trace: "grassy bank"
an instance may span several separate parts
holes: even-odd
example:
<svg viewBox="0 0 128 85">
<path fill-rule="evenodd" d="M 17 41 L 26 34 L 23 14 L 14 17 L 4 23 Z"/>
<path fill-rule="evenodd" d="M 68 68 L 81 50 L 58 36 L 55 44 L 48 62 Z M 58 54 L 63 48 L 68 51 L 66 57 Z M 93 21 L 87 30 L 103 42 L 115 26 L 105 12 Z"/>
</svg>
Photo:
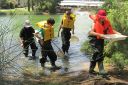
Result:
<svg viewBox="0 0 128 85">
<path fill-rule="evenodd" d="M 44 12 L 31 11 L 29 12 L 27 8 L 26 6 L 26 8 L 22 8 L 8 9 L 0 9 L 0 15 L 14 15 L 12 14 L 21 15 L 28 15 L 31 14 L 40 15 L 44 14 L 42 15 L 48 15 L 50 13 Z"/>
<path fill-rule="evenodd" d="M 0 15 L 11 15 L 15 14 L 20 15 L 27 15 L 32 13 L 30 12 L 28 12 L 27 8 L 16 8 L 14 9 L 0 9 Z"/>
</svg>

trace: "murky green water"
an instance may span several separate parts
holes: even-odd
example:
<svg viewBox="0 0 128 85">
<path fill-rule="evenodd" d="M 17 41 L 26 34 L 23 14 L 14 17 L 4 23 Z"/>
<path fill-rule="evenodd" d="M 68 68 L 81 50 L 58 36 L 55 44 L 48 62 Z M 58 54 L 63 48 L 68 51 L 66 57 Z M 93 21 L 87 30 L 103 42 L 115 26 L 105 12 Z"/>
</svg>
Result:
<svg viewBox="0 0 128 85">
<path fill-rule="evenodd" d="M 0 16 L 0 26 L 7 27 L 10 29 L 12 29 L 14 30 L 8 33 L 11 34 L 7 41 L 10 42 L 9 40 L 14 43 L 18 43 L 17 47 L 13 48 L 13 51 L 10 52 L 13 53 L 14 51 L 21 52 L 17 57 L 19 57 L 15 60 L 18 61 L 15 65 L 20 68 L 24 67 L 28 67 L 26 66 L 27 64 L 29 68 L 29 65 L 32 66 L 33 70 L 35 68 L 37 68 L 36 71 L 40 69 L 41 69 L 40 62 L 39 64 L 39 59 L 35 60 L 37 61 L 31 61 L 25 58 L 24 57 L 22 54 L 22 48 L 20 47 L 19 40 L 19 34 L 20 30 L 23 26 L 25 20 L 28 19 L 31 21 L 32 26 L 36 29 L 38 29 L 39 28 L 35 26 L 35 23 L 40 21 L 45 20 L 49 17 L 51 17 L 55 18 L 56 23 L 55 24 L 55 30 L 54 30 L 56 34 L 55 36 L 57 36 L 57 32 L 60 24 L 61 22 L 61 16 L 63 15 L 19 15 L 17 16 Z M 66 58 L 58 57 L 57 64 L 58 65 L 63 67 L 64 68 L 68 68 L 67 71 L 68 72 L 77 71 L 81 70 L 88 69 L 89 61 L 86 56 L 86 55 L 80 52 L 80 49 L 82 44 L 86 39 L 87 41 L 87 34 L 89 30 L 91 27 L 91 23 L 92 23 L 88 16 L 88 13 L 84 12 L 78 12 L 76 17 L 75 28 L 75 37 L 76 35 L 79 39 L 80 40 L 74 43 L 71 42 L 71 45 L 69 51 L 69 56 Z M 57 52 L 60 50 L 56 47 L 62 48 L 61 47 L 61 38 L 59 37 L 53 41 L 53 46 L 56 52 Z M 40 47 L 39 46 L 37 42 L 38 48 L 37 56 L 41 57 L 40 51 Z M 59 73 L 61 73 L 65 72 L 65 70 L 60 70 Z M 14 37 L 11 37 L 11 35 L 14 35 Z M 57 47 L 55 46 L 56 43 Z M 13 39 L 9 39 L 10 38 L 12 38 Z M 9 46 L 8 44 L 7 47 Z M 49 64 L 48 62 L 47 65 Z M 15 52 L 14 54 L 16 54 Z"/>
<path fill-rule="evenodd" d="M 24 21 L 28 19 L 30 20 L 32 26 L 36 29 L 38 29 L 38 27 L 36 25 L 37 22 L 48 19 L 49 17 L 53 17 L 55 20 L 56 21 L 54 26 L 55 28 L 55 32 L 57 32 L 58 28 L 59 24 L 60 26 L 61 19 L 61 15 L 15 15 L 11 16 L 0 16 L 0 25 L 5 26 L 9 26 L 7 27 L 11 28 L 15 30 L 14 32 L 18 34 L 20 30 L 23 26 L 24 25 Z"/>
</svg>

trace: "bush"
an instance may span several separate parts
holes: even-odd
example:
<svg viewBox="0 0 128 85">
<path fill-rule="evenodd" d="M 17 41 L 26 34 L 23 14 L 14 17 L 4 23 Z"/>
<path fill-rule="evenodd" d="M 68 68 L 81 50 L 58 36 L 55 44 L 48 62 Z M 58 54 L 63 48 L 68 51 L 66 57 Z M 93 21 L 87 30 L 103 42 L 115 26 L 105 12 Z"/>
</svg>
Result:
<svg viewBox="0 0 128 85">
<path fill-rule="evenodd" d="M 85 54 L 92 55 L 93 54 L 93 50 L 90 44 L 89 45 L 89 40 L 88 40 L 84 42 L 81 49 L 82 52 L 85 52 Z"/>
<path fill-rule="evenodd" d="M 112 55 L 112 59 L 111 63 L 112 61 L 119 70 L 120 71 L 124 69 L 125 65 L 127 65 L 128 62 L 126 58 L 125 54 L 124 54 L 120 52 L 118 52 L 117 51 Z"/>
<path fill-rule="evenodd" d="M 125 35 L 127 35 L 128 31 L 128 13 L 127 15 L 128 11 L 128 1 L 126 0 L 106 0 L 106 3 L 102 8 L 107 10 L 108 14 L 108 17 L 110 21 L 112 24 L 113 28 L 120 32 L 121 33 Z M 110 44 L 109 42 L 105 43 L 106 45 L 104 51 L 105 58 L 106 57 L 112 58 L 110 60 L 111 64 L 114 64 L 120 71 L 124 69 L 124 68 L 128 66 L 128 51 L 127 53 L 128 49 L 128 39 L 122 41 L 118 41 L 112 42 L 110 40 Z M 89 44 L 88 45 L 86 41 L 83 46 L 83 50 L 87 53 L 90 53 L 90 46 L 88 46 Z"/>
<path fill-rule="evenodd" d="M 31 13 L 26 10 L 28 9 L 22 8 L 15 8 L 17 9 L 12 9 L 4 10 L 0 10 L 0 15 L 16 15 L 14 14 L 21 15 L 26 15 Z"/>
<path fill-rule="evenodd" d="M 127 35 L 128 31 L 128 14 L 127 16 L 128 10 L 128 1 L 126 0 L 106 0 L 107 4 L 104 5 L 106 6 L 102 7 L 107 10 L 108 14 L 108 18 L 109 18 L 113 26 L 113 28 L 114 28 L 121 33 L 125 35 Z M 117 68 L 121 70 L 121 69 L 123 70 L 126 65 L 127 67 L 128 63 L 128 56 L 127 58 L 128 52 L 127 53 L 128 47 L 128 39 L 121 41 L 117 41 L 109 44 L 105 50 L 105 56 L 109 57 L 113 57 L 111 58 L 111 62 L 115 64 L 115 66 L 119 67 Z"/>
</svg>

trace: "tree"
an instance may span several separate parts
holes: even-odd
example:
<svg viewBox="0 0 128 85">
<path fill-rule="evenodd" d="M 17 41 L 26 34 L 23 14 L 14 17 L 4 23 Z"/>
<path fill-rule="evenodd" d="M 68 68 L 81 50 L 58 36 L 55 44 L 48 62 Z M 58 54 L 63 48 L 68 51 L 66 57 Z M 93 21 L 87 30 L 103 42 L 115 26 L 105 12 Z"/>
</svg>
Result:
<svg viewBox="0 0 128 85">
<path fill-rule="evenodd" d="M 4 9 L 11 9 L 15 8 L 16 2 L 16 0 L 1 0 L 0 7 Z"/>
<path fill-rule="evenodd" d="M 125 35 L 127 35 L 128 31 L 128 13 L 127 15 L 128 11 L 128 1 L 126 0 L 106 0 L 107 4 L 104 5 L 106 6 L 102 7 L 107 10 L 108 14 L 108 18 L 109 18 L 112 24 L 114 29 L 115 29 L 121 33 Z M 127 40 L 112 42 L 114 43 L 108 44 L 108 45 L 106 49 L 105 54 L 107 57 L 111 57 L 111 62 L 113 63 L 117 66 L 119 70 L 123 70 L 124 69 L 127 64 L 128 66 L 128 56 L 127 58 L 128 52 L 127 53 L 128 47 L 127 48 L 128 43 L 128 39 L 125 39 Z"/>
<path fill-rule="evenodd" d="M 36 1 L 35 0 L 29 0 L 27 1 L 28 11 L 30 11 L 32 9 L 32 12 L 34 10 L 34 5 L 36 5 L 34 4 Z M 39 1 L 37 0 L 37 1 Z"/>
<path fill-rule="evenodd" d="M 113 28 L 120 32 L 121 33 L 125 35 L 127 35 L 128 31 L 128 13 L 127 15 L 128 11 L 128 1 L 126 0 L 105 0 L 105 3 L 103 7 L 102 8 L 106 10 L 108 13 L 108 15 L 107 16 L 112 24 Z M 115 64 L 113 65 L 116 66 L 120 72 L 126 67 L 127 67 L 128 63 L 128 56 L 127 58 L 128 52 L 127 53 L 128 49 L 128 37 L 126 40 L 118 41 L 111 42 L 110 40 L 111 43 L 106 43 L 104 55 L 105 57 L 109 57 L 110 59 L 111 64 Z M 86 42 L 85 41 L 83 50 L 86 52 L 91 54 L 93 51 L 90 47 L 89 45 L 88 47 L 88 42 Z"/>
<path fill-rule="evenodd" d="M 28 0 L 27 4 L 28 6 L 28 10 L 30 13 L 30 0 Z"/>
<path fill-rule="evenodd" d="M 34 9 L 34 0 L 31 0 L 31 5 L 33 11 Z"/>
<path fill-rule="evenodd" d="M 47 11 L 48 9 L 48 12 L 52 13 L 56 13 L 56 6 L 57 6 L 59 1 L 62 1 L 60 0 L 37 0 L 36 3 L 36 5 L 37 9 L 35 10 L 43 11 Z"/>
<path fill-rule="evenodd" d="M 1 8 L 7 9 L 8 8 L 7 4 L 7 0 L 1 0 L 0 7 L 1 5 Z"/>
</svg>

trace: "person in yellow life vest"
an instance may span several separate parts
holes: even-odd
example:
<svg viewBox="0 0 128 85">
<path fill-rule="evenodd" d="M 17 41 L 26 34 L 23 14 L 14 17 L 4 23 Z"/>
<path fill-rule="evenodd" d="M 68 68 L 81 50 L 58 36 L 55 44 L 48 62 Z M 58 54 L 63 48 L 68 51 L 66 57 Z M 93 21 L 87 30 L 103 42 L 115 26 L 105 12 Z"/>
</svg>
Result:
<svg viewBox="0 0 128 85">
<path fill-rule="evenodd" d="M 75 19 L 75 15 L 70 12 L 72 11 L 66 11 L 66 14 L 65 12 L 62 18 L 61 24 L 58 32 L 58 37 L 59 35 L 59 33 L 62 28 L 61 34 L 62 44 L 62 49 L 64 53 L 68 53 L 68 52 L 70 45 L 70 41 L 71 35 L 70 31 L 72 30 L 72 34 L 74 34 L 74 25 Z"/>
<path fill-rule="evenodd" d="M 120 34 L 120 33 L 114 30 L 111 25 L 109 20 L 107 19 L 106 15 L 107 15 L 105 10 L 101 9 L 96 13 L 98 14 L 94 15 L 89 15 L 90 18 L 94 21 L 91 31 L 90 30 L 89 35 L 93 36 L 93 40 L 90 42 L 93 43 L 93 48 L 96 49 L 95 52 L 94 52 L 91 60 L 90 63 L 89 73 L 93 73 L 91 74 L 95 73 L 93 74 L 98 73 L 94 71 L 94 69 L 96 65 L 96 63 L 98 63 L 99 73 L 99 74 L 104 75 L 108 74 L 105 72 L 103 62 L 104 58 L 103 54 L 104 46 L 104 42 L 105 36 L 103 35 L 108 34 Z"/>
<path fill-rule="evenodd" d="M 37 23 L 37 27 L 38 26 L 42 28 L 37 32 L 36 31 L 35 35 L 39 40 L 39 42 L 41 46 L 41 50 L 42 58 L 40 60 L 41 66 L 44 67 L 45 67 L 45 63 L 47 60 L 47 55 L 49 57 L 51 65 L 52 65 L 52 68 L 58 68 L 55 63 L 55 62 L 57 59 L 57 55 L 55 53 L 51 44 L 51 41 L 54 36 L 54 30 L 53 25 L 55 24 L 55 20 L 52 18 L 50 18 L 46 21 L 41 22 Z M 41 33 L 42 38 L 37 35 L 40 33 Z M 41 23 L 41 25 L 39 24 Z"/>
</svg>

